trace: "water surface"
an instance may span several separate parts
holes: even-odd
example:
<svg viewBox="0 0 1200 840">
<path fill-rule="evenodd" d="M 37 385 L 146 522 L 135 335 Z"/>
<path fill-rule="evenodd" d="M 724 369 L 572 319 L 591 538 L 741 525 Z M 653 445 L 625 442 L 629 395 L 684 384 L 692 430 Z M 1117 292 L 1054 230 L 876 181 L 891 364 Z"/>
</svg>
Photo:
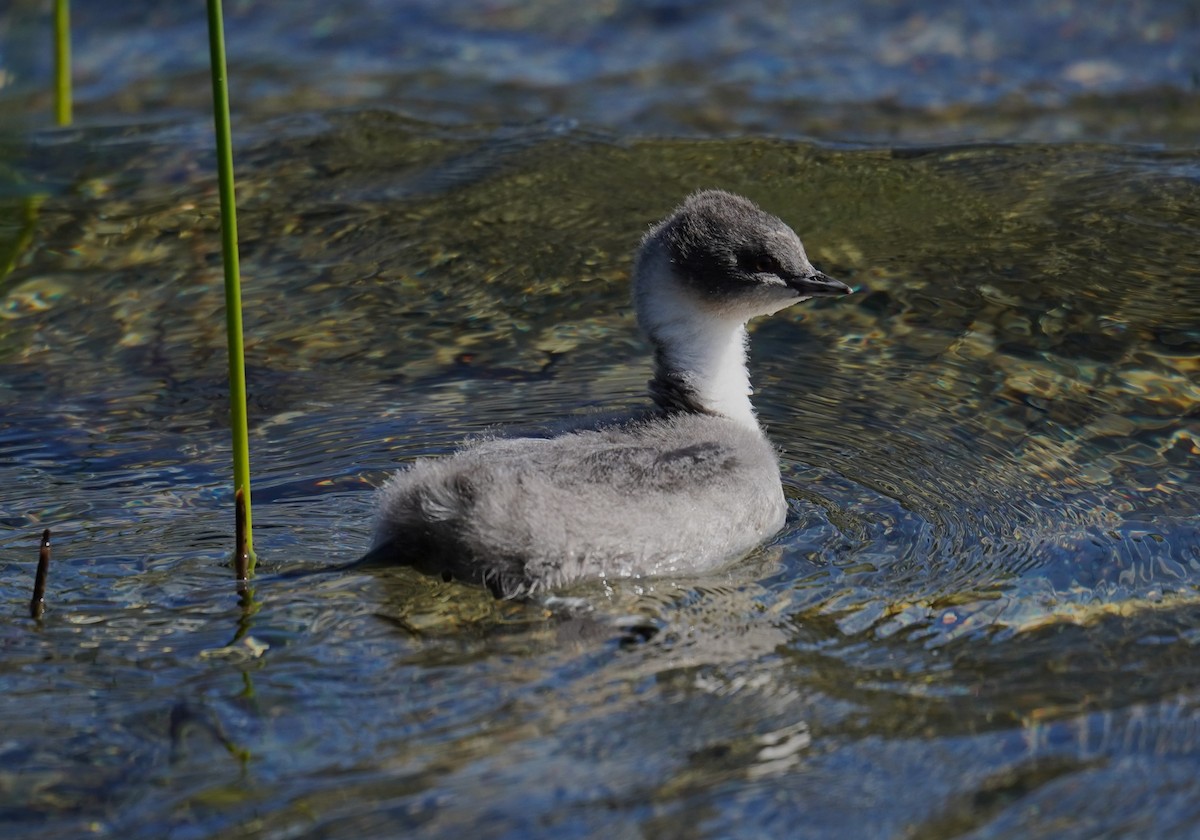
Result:
<svg viewBox="0 0 1200 840">
<path fill-rule="evenodd" d="M 0 136 L 0 271 L 0 388 L 0 823 L 5 837 L 851 837 L 990 838 L 1193 837 L 1200 817 L 1200 286 L 1200 154 L 1195 149 L 1196 15 L 1188 3 L 1135 4 L 1120 12 L 1072 3 L 764 3 L 605 3 L 577 11 L 550 3 L 354 3 L 322 16 L 303 3 L 230 9 L 257 543 L 263 574 L 248 605 L 234 592 L 221 274 L 201 22 L 168 3 L 78 10 L 79 129 L 35 130 L 45 106 L 26 5 L 0 17 L 0 92 L 29 125 Z M 367 545 L 372 489 L 395 467 L 499 424 L 528 425 L 642 405 L 649 366 L 627 297 L 629 258 L 644 230 L 694 188 L 743 191 L 796 227 L 818 267 L 856 286 L 854 297 L 799 306 L 753 326 L 754 401 L 779 450 L 790 511 L 785 531 L 747 558 L 705 578 L 590 583 L 566 592 L 587 609 L 512 602 L 401 570 L 278 580 L 270 573 L 350 560 Z M 55 555 L 45 620 L 25 619 L 40 531 L 53 528 Z"/>
<path fill-rule="evenodd" d="M 749 194 L 797 226 L 817 264 L 859 289 L 855 297 L 798 307 L 755 327 L 752 366 L 761 416 L 779 446 L 791 511 L 785 531 L 754 556 L 708 578 L 581 585 L 592 612 L 568 617 L 402 571 L 262 582 L 247 613 L 227 581 L 230 519 L 215 209 L 202 145 L 171 129 L 97 130 L 32 138 L 21 173 L 44 194 L 36 235 L 4 286 L 3 552 L 4 816 L 17 836 L 392 836 L 419 828 L 432 835 L 752 835 L 801 830 L 802 836 L 1065 836 L 1125 830 L 1185 836 L 1196 815 L 1200 531 L 1197 525 L 1198 173 L 1197 156 L 1087 145 L 853 151 L 771 140 L 629 142 L 556 125 L 487 132 L 447 129 L 371 111 L 278 121 L 246 137 L 241 191 L 257 530 L 264 572 L 352 558 L 367 543 L 370 490 L 394 466 L 498 422 L 539 423 L 570 413 L 639 405 L 648 369 L 627 298 L 628 257 L 643 229 L 692 188 L 714 183 Z M 21 618 L 40 528 L 57 534 L 49 611 L 41 626 Z"/>
</svg>

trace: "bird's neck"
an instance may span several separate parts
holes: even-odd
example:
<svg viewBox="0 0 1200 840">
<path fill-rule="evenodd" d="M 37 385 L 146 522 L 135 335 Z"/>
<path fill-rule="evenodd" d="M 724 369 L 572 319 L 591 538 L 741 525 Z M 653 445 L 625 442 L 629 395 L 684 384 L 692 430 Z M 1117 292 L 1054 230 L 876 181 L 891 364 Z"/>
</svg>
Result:
<svg viewBox="0 0 1200 840">
<path fill-rule="evenodd" d="M 743 324 L 738 324 L 727 329 L 722 325 L 704 325 L 710 329 L 696 329 L 690 324 L 686 330 L 669 331 L 656 342 L 656 370 L 650 391 L 663 409 L 683 408 L 730 418 L 748 427 L 758 429 L 758 422 L 750 399 L 751 387 L 746 365 L 746 332 Z"/>
<path fill-rule="evenodd" d="M 655 348 L 656 375 L 650 384 L 651 393 L 659 407 L 668 410 L 687 410 L 724 416 L 753 429 L 760 428 L 749 396 L 752 392 L 747 367 L 747 336 L 744 319 L 715 311 L 681 290 L 677 282 L 641 282 L 636 291 L 639 322 Z M 666 265 L 652 267 L 669 271 Z"/>
</svg>

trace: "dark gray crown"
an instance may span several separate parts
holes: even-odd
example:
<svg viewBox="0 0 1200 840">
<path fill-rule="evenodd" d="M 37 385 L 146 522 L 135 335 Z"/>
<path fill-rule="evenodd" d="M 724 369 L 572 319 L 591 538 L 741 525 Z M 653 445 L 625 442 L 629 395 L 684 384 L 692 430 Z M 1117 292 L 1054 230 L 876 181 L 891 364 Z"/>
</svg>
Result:
<svg viewBox="0 0 1200 840">
<path fill-rule="evenodd" d="M 804 296 L 846 293 L 847 287 L 822 275 L 813 268 L 799 239 L 791 228 L 779 218 L 762 210 L 749 199 L 720 190 L 704 190 L 692 194 L 665 220 L 649 232 L 645 241 L 659 240 L 679 277 L 710 300 L 720 300 L 744 294 L 749 289 L 782 282 Z"/>
</svg>

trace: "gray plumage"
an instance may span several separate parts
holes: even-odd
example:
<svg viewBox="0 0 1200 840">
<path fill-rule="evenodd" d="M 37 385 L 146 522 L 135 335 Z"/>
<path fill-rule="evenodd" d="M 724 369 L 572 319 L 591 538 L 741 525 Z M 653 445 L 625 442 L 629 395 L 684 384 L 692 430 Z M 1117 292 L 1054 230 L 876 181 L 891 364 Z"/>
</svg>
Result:
<svg viewBox="0 0 1200 840">
<path fill-rule="evenodd" d="M 851 290 L 812 268 L 797 237 L 787 225 L 740 196 L 712 190 L 695 193 L 644 237 L 634 267 L 634 297 L 640 325 L 655 350 L 656 370 L 649 387 L 656 407 L 646 416 L 546 438 L 489 438 L 471 442 L 449 457 L 420 460 L 395 475 L 381 488 L 372 549 L 365 559 L 406 563 L 424 571 L 488 585 L 498 596 L 511 597 L 563 586 L 582 579 L 669 575 L 710 571 L 746 553 L 782 527 L 786 510 L 775 451 L 754 416 L 745 364 L 745 322 L 816 295 L 846 294 Z"/>
</svg>

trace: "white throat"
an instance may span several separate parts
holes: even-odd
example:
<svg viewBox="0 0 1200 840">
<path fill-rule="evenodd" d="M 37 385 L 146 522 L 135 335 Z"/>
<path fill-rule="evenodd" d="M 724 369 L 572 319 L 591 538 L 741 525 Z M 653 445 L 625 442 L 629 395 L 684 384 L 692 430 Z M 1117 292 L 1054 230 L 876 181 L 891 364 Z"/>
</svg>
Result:
<svg viewBox="0 0 1200 840">
<path fill-rule="evenodd" d="M 746 318 L 740 315 L 721 311 L 696 299 L 678 284 L 665 257 L 660 254 L 649 254 L 639 267 L 639 280 L 635 292 L 639 323 L 656 348 L 660 376 L 665 370 L 681 379 L 694 396 L 695 402 L 705 411 L 727 417 L 754 429 L 759 428 L 750 397 L 752 390 L 746 365 L 747 347 Z"/>
</svg>

